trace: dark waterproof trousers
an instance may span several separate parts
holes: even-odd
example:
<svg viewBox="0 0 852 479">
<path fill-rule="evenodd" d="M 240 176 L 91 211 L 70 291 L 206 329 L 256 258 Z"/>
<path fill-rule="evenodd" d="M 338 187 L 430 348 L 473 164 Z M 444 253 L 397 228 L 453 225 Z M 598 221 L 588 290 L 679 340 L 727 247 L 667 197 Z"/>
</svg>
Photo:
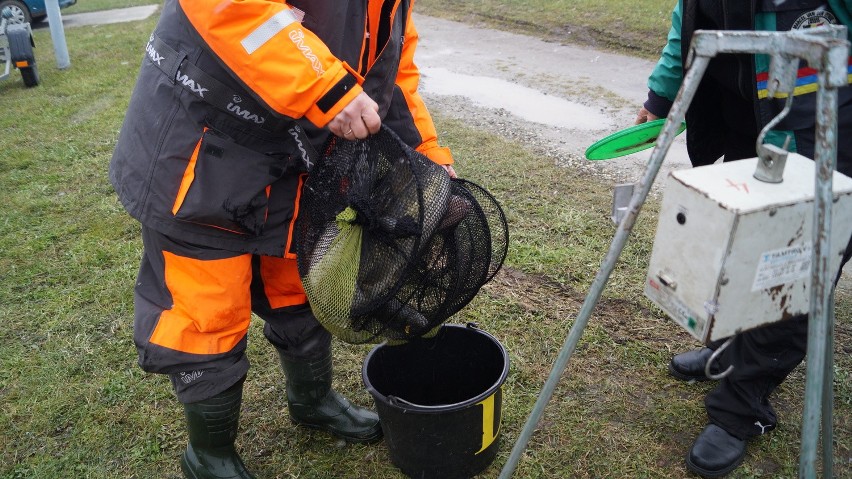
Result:
<svg viewBox="0 0 852 479">
<path fill-rule="evenodd" d="M 719 364 L 723 370 L 733 365 L 733 371 L 718 383 L 717 387 L 705 396 L 705 405 L 710 421 L 740 439 L 747 439 L 771 431 L 777 424 L 776 414 L 769 401 L 769 396 L 804 359 L 807 348 L 808 317 L 804 315 L 744 332 L 736 336 L 733 341 L 721 354 Z M 717 348 L 723 341 L 712 344 L 710 348 Z"/>
<path fill-rule="evenodd" d="M 318 323 L 309 306 L 298 275 L 295 258 L 262 256 L 201 247 L 171 238 L 144 226 L 142 232 L 144 251 L 134 293 L 135 307 L 134 338 L 141 367 L 144 371 L 169 375 L 178 399 L 184 403 L 201 401 L 222 392 L 245 377 L 250 366 L 245 352 L 252 311 L 264 321 L 264 336 L 290 360 L 312 360 L 325 356 L 331 346 L 331 335 Z"/>
</svg>

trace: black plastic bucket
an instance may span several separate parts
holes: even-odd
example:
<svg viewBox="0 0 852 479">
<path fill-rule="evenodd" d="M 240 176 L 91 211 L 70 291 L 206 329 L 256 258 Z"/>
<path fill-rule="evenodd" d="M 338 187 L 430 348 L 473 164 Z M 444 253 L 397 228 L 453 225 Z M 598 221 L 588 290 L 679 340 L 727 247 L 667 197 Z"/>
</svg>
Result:
<svg viewBox="0 0 852 479">
<path fill-rule="evenodd" d="M 363 381 L 375 401 L 391 461 L 409 477 L 420 479 L 450 479 L 471 477 L 488 467 L 496 456 L 499 445 L 502 401 L 502 386 L 508 375 L 509 359 L 506 349 L 491 335 L 470 324 L 466 326 L 444 324 L 434 338 L 417 340 L 396 346 L 379 344 L 367 355 L 362 371 Z"/>
</svg>

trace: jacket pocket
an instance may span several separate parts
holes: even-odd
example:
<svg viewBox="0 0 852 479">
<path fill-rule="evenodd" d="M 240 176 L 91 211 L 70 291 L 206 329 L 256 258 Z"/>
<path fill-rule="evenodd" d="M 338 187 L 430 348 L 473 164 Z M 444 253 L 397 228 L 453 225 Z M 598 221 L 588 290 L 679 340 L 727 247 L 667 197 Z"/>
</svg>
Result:
<svg viewBox="0 0 852 479">
<path fill-rule="evenodd" d="M 197 144 L 185 171 L 172 211 L 176 219 L 205 225 L 239 234 L 258 236 L 262 233 L 266 222 L 270 190 L 270 185 L 283 175 L 283 169 L 278 165 L 279 160 L 242 146 L 209 128 L 205 128 L 201 138 Z"/>
</svg>

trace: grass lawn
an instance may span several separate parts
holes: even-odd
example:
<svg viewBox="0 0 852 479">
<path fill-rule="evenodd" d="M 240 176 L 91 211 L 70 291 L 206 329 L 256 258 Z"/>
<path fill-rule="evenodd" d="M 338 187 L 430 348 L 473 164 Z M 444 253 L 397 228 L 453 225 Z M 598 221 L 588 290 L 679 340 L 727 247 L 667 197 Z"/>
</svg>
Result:
<svg viewBox="0 0 852 479">
<path fill-rule="evenodd" d="M 165 377 L 146 374 L 138 368 L 132 337 L 132 293 L 141 251 L 140 226 L 122 210 L 107 179 L 107 166 L 154 19 L 141 22 L 66 29 L 72 67 L 62 72 L 53 67 L 48 29 L 35 30 L 42 85 L 26 90 L 17 72 L 0 86 L 0 334 L 0 478 L 179 478 L 179 459 L 186 442 L 182 412 Z M 682 456 L 706 420 L 702 400 L 712 384 L 680 384 L 665 373 L 669 356 L 697 344 L 644 298 L 641 290 L 654 233 L 656 203 L 647 205 L 514 478 L 688 478 Z M 612 184 L 559 166 L 514 144 L 440 115 L 436 117 L 444 142 L 454 150 L 467 177 L 488 188 L 503 205 L 510 223 L 511 247 L 504 269 L 451 323 L 476 322 L 509 348 L 512 366 L 504 391 L 501 453 L 481 478 L 497 477 L 544 383 L 615 232 L 609 218 Z M 386 445 L 346 445 L 318 432 L 295 427 L 288 419 L 283 380 L 274 352 L 262 337 L 262 322 L 255 317 L 249 335 L 250 372 L 246 383 L 238 448 L 253 471 L 263 478 L 402 478 L 389 460 Z M 749 445 L 747 462 L 729 477 L 796 477 L 805 369 L 799 367 L 771 398 L 782 420 L 778 431 Z M 652 9 L 634 15 L 653 18 L 651 24 L 613 23 L 611 8 L 579 1 L 551 4 L 446 1 L 446 11 L 475 20 L 529 11 L 553 21 L 547 29 L 586 18 L 603 30 L 637 25 L 630 39 L 659 33 L 669 14 L 651 2 L 611 3 Z M 842 287 L 838 292 L 835 367 L 835 477 L 852 477 L 852 295 Z M 335 386 L 358 404 L 371 404 L 360 377 L 360 364 L 371 346 L 335 343 Z M 81 0 L 68 14 L 88 8 L 95 0 Z M 424 13 L 433 13 L 439 2 L 423 0 Z M 574 20 L 555 19 L 565 9 Z"/>
<path fill-rule="evenodd" d="M 582 44 L 657 60 L 671 24 L 671 14 L 677 0 L 522 0 L 417 0 L 417 8 L 422 13 L 470 23 L 481 23 L 488 26 L 526 34 L 557 42 Z"/>
</svg>

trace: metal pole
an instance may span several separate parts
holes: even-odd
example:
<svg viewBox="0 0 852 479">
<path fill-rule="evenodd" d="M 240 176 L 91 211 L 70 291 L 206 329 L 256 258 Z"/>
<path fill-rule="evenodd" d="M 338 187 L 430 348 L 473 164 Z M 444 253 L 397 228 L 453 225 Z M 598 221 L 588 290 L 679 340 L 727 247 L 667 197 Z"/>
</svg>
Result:
<svg viewBox="0 0 852 479">
<path fill-rule="evenodd" d="M 58 0 L 46 0 L 45 3 L 51 36 L 58 68 L 63 69 L 70 67 L 70 62 L 61 15 Z"/>
<path fill-rule="evenodd" d="M 604 261 L 593 282 L 580 311 L 559 354 L 521 434 L 515 444 L 508 460 L 501 472 L 499 479 L 508 479 L 513 473 L 536 427 L 587 324 L 590 316 L 618 260 L 646 198 L 652 186 L 668 150 L 677 134 L 677 130 L 683 121 L 687 107 L 691 102 L 709 62 L 709 57 L 696 57 L 694 64 L 687 72 L 683 83 L 652 153 L 644 175 L 632 197 L 626 215 L 619 224 L 616 234 Z"/>
<path fill-rule="evenodd" d="M 833 173 L 835 169 L 837 150 L 837 114 L 838 102 L 836 84 L 829 79 L 838 67 L 837 54 L 829 50 L 824 53 L 823 68 L 818 71 L 818 82 L 815 157 L 816 168 L 813 231 L 813 262 L 811 268 L 811 279 L 806 378 L 799 476 L 806 479 L 816 478 L 816 461 L 822 413 L 830 416 L 831 411 L 823 411 L 829 402 L 824 395 L 826 383 L 833 384 L 833 367 L 828 364 L 832 324 L 827 319 L 831 317 L 833 284 L 830 277 L 830 246 L 831 212 L 833 197 Z M 845 72 L 848 47 L 843 52 L 842 65 Z M 823 459 L 831 462 L 831 454 L 823 454 Z M 828 443 L 823 445 L 829 449 L 833 446 Z"/>
<path fill-rule="evenodd" d="M 830 478 L 834 478 L 833 469 L 833 408 L 834 402 L 833 389 L 834 369 L 833 371 L 834 357 L 833 347 L 834 341 L 834 287 L 831 291 L 830 310 L 828 318 L 828 334 L 826 342 L 828 346 L 825 362 L 823 384 L 823 403 L 822 407 L 823 415 L 822 425 L 823 439 L 822 443 L 823 449 L 823 477 Z"/>
</svg>

